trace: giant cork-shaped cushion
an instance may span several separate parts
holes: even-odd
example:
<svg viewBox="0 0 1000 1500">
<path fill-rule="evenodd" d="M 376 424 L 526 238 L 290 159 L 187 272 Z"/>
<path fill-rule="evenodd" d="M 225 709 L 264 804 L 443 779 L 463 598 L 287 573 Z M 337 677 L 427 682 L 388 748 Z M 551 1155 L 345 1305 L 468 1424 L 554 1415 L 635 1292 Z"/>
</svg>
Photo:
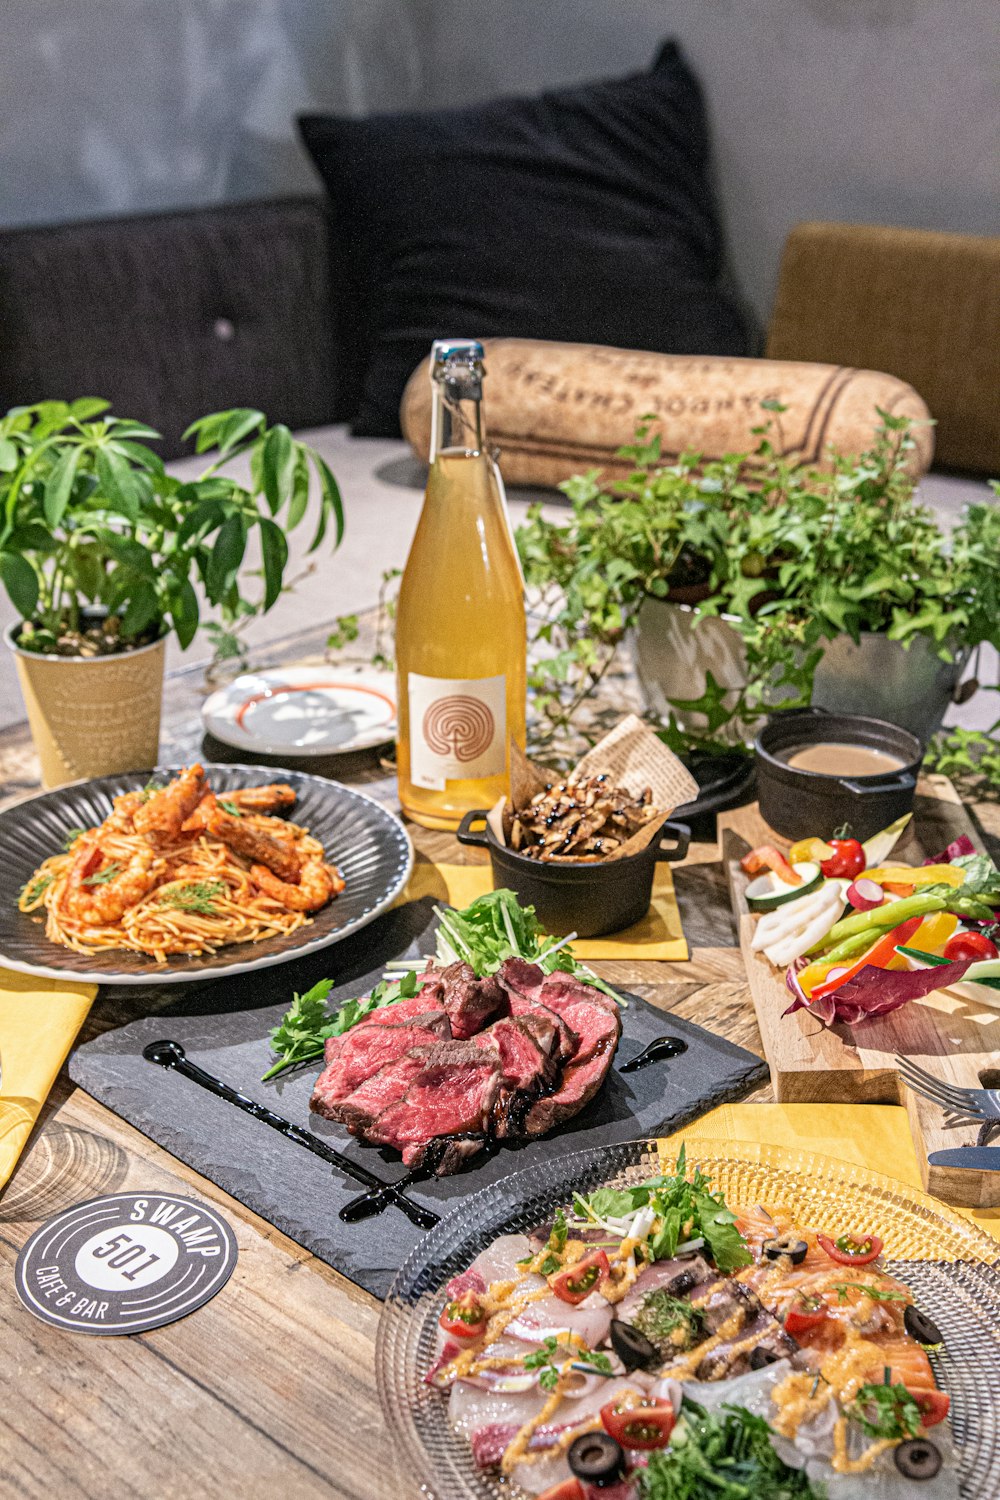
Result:
<svg viewBox="0 0 1000 1500">
<path fill-rule="evenodd" d="M 486 426 L 490 444 L 499 446 L 502 477 L 510 484 L 554 486 L 575 473 L 597 467 L 611 474 L 629 472 L 631 463 L 615 456 L 616 449 L 632 440 L 638 419 L 648 412 L 657 416 L 665 459 L 692 450 L 709 459 L 754 448 L 759 440 L 750 430 L 768 418 L 760 403 L 771 398 L 788 407 L 780 418 L 784 453 L 811 463 L 823 463 L 828 447 L 852 456 L 870 446 L 879 418 L 876 408 L 913 419 L 916 448 L 910 456 L 910 471 L 915 478 L 927 471 L 933 454 L 933 429 L 923 400 L 908 384 L 888 374 L 822 364 L 734 358 L 670 355 L 590 345 L 499 338 L 485 340 L 486 381 L 485 388 Z M 417 455 L 426 459 L 429 443 L 431 392 L 427 360 L 410 375 L 401 404 L 401 429 Z"/>
</svg>

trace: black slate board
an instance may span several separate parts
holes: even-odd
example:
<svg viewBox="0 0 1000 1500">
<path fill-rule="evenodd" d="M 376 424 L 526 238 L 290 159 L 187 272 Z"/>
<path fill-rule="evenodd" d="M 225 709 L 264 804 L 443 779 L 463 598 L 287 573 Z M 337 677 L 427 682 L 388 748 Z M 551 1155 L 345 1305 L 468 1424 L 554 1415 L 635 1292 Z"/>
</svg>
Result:
<svg viewBox="0 0 1000 1500">
<path fill-rule="evenodd" d="M 395 1152 L 358 1144 L 344 1128 L 309 1113 L 308 1102 L 319 1067 L 311 1064 L 264 1085 L 259 1079 L 272 1060 L 266 1036 L 287 1008 L 293 990 L 303 991 L 325 975 L 336 979 L 331 1004 L 368 991 L 389 959 L 432 952 L 436 919 L 428 899 L 395 909 L 333 949 L 284 966 L 156 996 L 158 1012 L 101 1035 L 75 1052 L 69 1065 L 72 1079 L 106 1106 L 356 1283 L 382 1298 L 421 1233 L 396 1207 L 388 1206 L 379 1216 L 348 1225 L 338 1218 L 339 1209 L 362 1189 L 335 1168 L 187 1078 L 143 1060 L 145 1045 L 164 1038 L 180 1042 L 191 1061 L 320 1137 L 390 1182 L 406 1172 Z M 492 1157 L 478 1157 L 459 1175 L 415 1183 L 408 1196 L 443 1215 L 479 1188 L 555 1155 L 679 1129 L 720 1103 L 744 1097 L 767 1080 L 767 1065 L 756 1056 L 632 995 L 622 1015 L 623 1033 L 615 1061 L 600 1093 L 582 1113 L 545 1139 L 500 1148 Z M 617 1069 L 664 1033 L 687 1042 L 685 1054 L 623 1076 Z"/>
</svg>

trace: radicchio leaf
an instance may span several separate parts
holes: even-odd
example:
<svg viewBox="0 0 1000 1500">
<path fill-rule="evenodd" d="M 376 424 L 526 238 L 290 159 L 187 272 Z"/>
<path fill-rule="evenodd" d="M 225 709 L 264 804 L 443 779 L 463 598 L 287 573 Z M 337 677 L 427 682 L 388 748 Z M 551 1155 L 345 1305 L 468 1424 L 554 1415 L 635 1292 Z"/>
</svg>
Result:
<svg viewBox="0 0 1000 1500">
<path fill-rule="evenodd" d="M 970 839 L 964 833 L 955 840 L 941 853 L 922 862 L 924 866 L 947 864 L 961 856 L 974 855 L 978 852 Z"/>
<path fill-rule="evenodd" d="M 892 971 L 868 965 L 837 989 L 815 1000 L 807 1002 L 797 998 L 784 1014 L 788 1015 L 804 1008 L 826 1026 L 838 1022 L 854 1025 L 883 1016 L 914 1000 L 961 981 L 974 959 L 970 959 L 924 969 Z"/>
</svg>

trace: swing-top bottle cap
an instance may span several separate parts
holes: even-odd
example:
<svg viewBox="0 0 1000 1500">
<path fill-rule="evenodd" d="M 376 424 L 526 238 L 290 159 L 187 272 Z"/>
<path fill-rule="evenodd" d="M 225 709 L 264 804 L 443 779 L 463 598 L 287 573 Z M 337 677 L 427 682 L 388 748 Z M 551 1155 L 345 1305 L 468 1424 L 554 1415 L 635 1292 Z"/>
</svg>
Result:
<svg viewBox="0 0 1000 1500">
<path fill-rule="evenodd" d="M 471 364 L 482 363 L 484 356 L 484 350 L 481 342 L 467 339 L 440 339 L 433 342 L 431 356 L 432 372 L 453 361 Z"/>
</svg>

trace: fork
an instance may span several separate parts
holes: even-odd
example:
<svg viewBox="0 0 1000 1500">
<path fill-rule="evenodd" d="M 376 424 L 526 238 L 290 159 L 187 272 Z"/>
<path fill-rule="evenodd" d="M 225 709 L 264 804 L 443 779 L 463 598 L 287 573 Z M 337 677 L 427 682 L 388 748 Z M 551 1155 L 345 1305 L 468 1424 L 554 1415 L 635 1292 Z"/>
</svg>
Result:
<svg viewBox="0 0 1000 1500">
<path fill-rule="evenodd" d="M 895 1064 L 903 1080 L 913 1091 L 942 1108 L 947 1113 L 971 1121 L 982 1121 L 977 1144 L 986 1145 L 1000 1127 L 1000 1089 L 972 1088 L 949 1083 L 917 1065 L 912 1059 L 896 1055 Z"/>
</svg>

